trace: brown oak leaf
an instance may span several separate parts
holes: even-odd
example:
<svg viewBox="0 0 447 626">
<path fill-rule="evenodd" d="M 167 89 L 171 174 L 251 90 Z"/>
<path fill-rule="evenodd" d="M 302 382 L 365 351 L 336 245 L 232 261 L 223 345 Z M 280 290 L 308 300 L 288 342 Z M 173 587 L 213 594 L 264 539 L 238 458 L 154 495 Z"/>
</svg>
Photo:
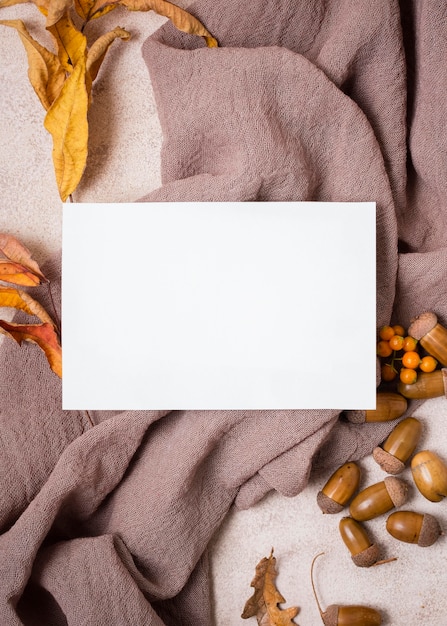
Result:
<svg viewBox="0 0 447 626">
<path fill-rule="evenodd" d="M 273 555 L 273 547 L 268 558 L 265 557 L 257 564 L 255 576 L 251 583 L 255 590 L 252 596 L 247 601 L 241 616 L 244 620 L 252 617 L 256 617 L 258 622 L 258 626 L 296 626 L 296 623 L 292 621 L 299 611 L 299 607 L 291 607 L 283 610 L 277 605 L 286 601 L 276 588 L 275 580 L 277 576 L 276 563 L 276 559 Z"/>
</svg>

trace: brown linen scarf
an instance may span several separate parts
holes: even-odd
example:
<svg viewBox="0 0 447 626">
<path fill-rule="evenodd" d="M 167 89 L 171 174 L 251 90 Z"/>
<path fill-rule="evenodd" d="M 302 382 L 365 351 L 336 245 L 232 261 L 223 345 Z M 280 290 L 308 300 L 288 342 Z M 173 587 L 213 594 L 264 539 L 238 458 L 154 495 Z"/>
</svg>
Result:
<svg viewBox="0 0 447 626">
<path fill-rule="evenodd" d="M 441 31 L 447 19 L 447 6 L 423 0 L 399 2 L 392 0 L 257 0 L 248 6 L 239 0 L 201 0 L 189 8 L 219 40 L 220 48 L 208 50 L 200 39 L 177 32 L 169 22 L 146 41 L 142 49 L 155 92 L 163 133 L 162 186 L 142 201 L 206 200 L 223 201 L 309 200 L 377 202 L 377 326 L 394 320 L 405 324 L 424 309 L 434 310 L 442 323 L 447 324 L 446 99 L 446 37 Z M 335 411 L 186 411 L 92 412 L 93 428 L 84 414 L 61 410 L 61 385 L 33 345 L 20 349 L 4 341 L 0 354 L 0 624 L 5 625 L 68 626 L 94 625 L 209 626 L 211 622 L 206 546 L 231 506 L 250 507 L 272 489 L 291 497 L 305 488 L 312 467 L 333 467 L 346 460 L 362 458 L 389 433 L 390 425 L 352 425 Z M 58 259 L 53 259 L 44 269 L 51 279 L 55 302 L 60 299 Z M 331 311 L 327 311 L 327 325 L 331 330 Z M 48 306 L 44 289 L 40 301 Z"/>
</svg>

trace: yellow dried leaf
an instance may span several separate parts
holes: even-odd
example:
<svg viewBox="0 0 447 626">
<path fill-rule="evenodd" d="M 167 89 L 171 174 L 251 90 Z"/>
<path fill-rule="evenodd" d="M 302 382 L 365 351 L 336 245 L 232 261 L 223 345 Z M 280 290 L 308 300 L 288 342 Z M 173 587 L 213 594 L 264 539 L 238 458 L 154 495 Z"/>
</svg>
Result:
<svg viewBox="0 0 447 626">
<path fill-rule="evenodd" d="M 110 46 L 116 38 L 120 38 L 125 41 L 129 40 L 131 36 L 129 32 L 117 26 L 115 29 L 101 36 L 93 43 L 88 52 L 86 65 L 87 71 L 90 75 L 92 81 L 95 79 L 105 56 Z"/>
<path fill-rule="evenodd" d="M 47 29 L 57 23 L 70 9 L 73 5 L 73 0 L 49 0 L 46 24 Z"/>
<path fill-rule="evenodd" d="M 30 0 L 0 0 L 0 8 L 2 8 L 12 6 L 18 4 L 26 3 Z"/>
<path fill-rule="evenodd" d="M 97 18 L 114 9 L 119 5 L 116 4 L 111 4 L 107 6 L 102 10 L 95 13 L 95 15 L 92 15 L 92 10 L 95 4 L 95 0 L 74 0 L 74 6 L 77 13 L 83 20 L 87 22 L 92 18 Z"/>
<path fill-rule="evenodd" d="M 64 13 L 57 22 L 51 25 L 47 25 L 47 30 L 51 33 L 55 40 L 57 47 L 58 57 L 62 66 L 68 73 L 72 72 L 74 67 L 81 59 L 85 59 L 87 47 L 87 40 L 84 34 L 79 31 L 74 24 L 68 13 Z"/>
<path fill-rule="evenodd" d="M 17 290 L 12 288 L 4 288 L 0 287 L 0 307 L 7 307 L 21 310 L 30 315 L 33 315 L 39 318 L 41 322 L 47 323 L 51 325 L 55 328 L 55 324 L 49 315 L 41 304 L 35 300 L 27 293 L 21 290 Z"/>
<path fill-rule="evenodd" d="M 10 337 L 20 344 L 24 341 L 35 343 L 43 350 L 53 372 L 62 378 L 62 350 L 56 333 L 53 327 L 49 323 L 31 325 L 10 323 L 0 320 L 0 333 Z"/>
<path fill-rule="evenodd" d="M 31 286 L 37 285 L 42 281 L 47 282 L 47 280 L 41 271 L 38 264 L 32 257 L 30 250 L 14 237 L 8 234 L 0 233 L 0 262 L 4 267 L 3 271 L 0 269 L 1 280 L 17 284 Z"/>
<path fill-rule="evenodd" d="M 273 555 L 273 548 L 270 556 L 261 560 L 256 567 L 256 573 L 251 585 L 255 590 L 253 594 L 246 603 L 241 618 L 246 619 L 256 616 L 259 626 L 295 626 L 293 619 L 300 610 L 296 607 L 291 607 L 287 609 L 279 609 L 278 604 L 286 601 L 278 591 L 275 583 L 277 575 L 276 566 L 276 559 Z"/>
<path fill-rule="evenodd" d="M 27 53 L 29 67 L 28 74 L 30 82 L 45 109 L 48 110 L 60 92 L 65 78 L 65 72 L 57 56 L 38 43 L 29 33 L 21 20 L 1 20 L 0 24 L 14 28 L 17 30 Z"/>
<path fill-rule="evenodd" d="M 133 11 L 148 11 L 152 10 L 162 16 L 169 18 L 178 29 L 189 34 L 200 36 L 204 38 L 208 47 L 218 47 L 217 41 L 199 20 L 185 10 L 166 0 L 97 0 L 92 10 L 92 15 L 106 6 L 117 3 Z"/>
<path fill-rule="evenodd" d="M 6 7 L 29 2 L 30 0 L 0 0 L 0 8 Z M 50 0 L 31 0 L 45 15 L 47 11 Z"/>
<path fill-rule="evenodd" d="M 87 115 L 89 100 L 88 90 L 86 84 L 86 66 L 85 59 L 81 58 L 71 74 L 66 80 L 59 96 L 48 111 L 43 124 L 53 138 L 53 163 L 60 196 L 64 202 L 75 190 L 84 172 L 88 151 L 88 124 Z"/>
</svg>

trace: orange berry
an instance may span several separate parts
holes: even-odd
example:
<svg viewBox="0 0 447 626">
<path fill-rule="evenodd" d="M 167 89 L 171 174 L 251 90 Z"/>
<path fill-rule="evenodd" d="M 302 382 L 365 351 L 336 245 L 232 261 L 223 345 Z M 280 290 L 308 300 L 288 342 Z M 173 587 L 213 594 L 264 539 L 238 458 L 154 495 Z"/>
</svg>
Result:
<svg viewBox="0 0 447 626">
<path fill-rule="evenodd" d="M 385 358 L 391 355 L 393 351 L 389 344 L 389 342 L 383 340 L 378 342 L 377 347 L 377 355 L 381 357 Z"/>
<path fill-rule="evenodd" d="M 388 382 L 393 380 L 395 379 L 397 375 L 397 371 L 393 368 L 391 364 L 385 363 L 387 364 L 382 365 L 381 370 L 381 379 Z"/>
<path fill-rule="evenodd" d="M 415 369 L 420 365 L 421 361 L 420 355 L 415 351 L 407 351 L 409 352 L 405 352 L 402 358 L 402 365 L 406 368 Z"/>
<path fill-rule="evenodd" d="M 389 340 L 389 344 L 392 349 L 393 350 L 398 351 L 402 349 L 404 341 L 404 337 L 400 335 L 395 335 Z"/>
<path fill-rule="evenodd" d="M 438 363 L 436 359 L 432 356 L 424 356 L 419 364 L 419 368 L 424 372 L 433 372 L 436 368 Z"/>
<path fill-rule="evenodd" d="M 401 325 L 393 325 L 392 327 L 394 331 L 394 334 L 402 336 L 405 336 L 406 332 L 403 326 Z"/>
<path fill-rule="evenodd" d="M 403 350 L 407 352 L 410 351 L 415 351 L 417 346 L 418 342 L 415 338 L 410 336 L 405 336 L 404 339 L 403 346 Z"/>
<path fill-rule="evenodd" d="M 389 325 L 385 325 L 381 327 L 379 331 L 379 335 L 380 339 L 387 341 L 392 338 L 395 333 L 394 329 Z"/>
<path fill-rule="evenodd" d="M 406 368 L 402 368 L 399 375 L 401 382 L 405 384 L 413 384 L 416 382 L 417 378 L 417 372 L 413 369 Z"/>
</svg>

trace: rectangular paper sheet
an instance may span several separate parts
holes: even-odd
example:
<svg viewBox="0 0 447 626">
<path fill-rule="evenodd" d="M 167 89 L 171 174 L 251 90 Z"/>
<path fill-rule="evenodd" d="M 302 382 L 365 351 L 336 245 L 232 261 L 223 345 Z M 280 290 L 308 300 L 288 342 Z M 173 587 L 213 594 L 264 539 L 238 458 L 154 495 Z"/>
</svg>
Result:
<svg viewBox="0 0 447 626">
<path fill-rule="evenodd" d="M 83 410 L 166 409 L 374 409 L 376 390 L 376 270 L 375 203 L 270 202 L 198 203 L 175 203 L 63 204 L 63 257 L 62 280 L 63 408 Z"/>
</svg>

